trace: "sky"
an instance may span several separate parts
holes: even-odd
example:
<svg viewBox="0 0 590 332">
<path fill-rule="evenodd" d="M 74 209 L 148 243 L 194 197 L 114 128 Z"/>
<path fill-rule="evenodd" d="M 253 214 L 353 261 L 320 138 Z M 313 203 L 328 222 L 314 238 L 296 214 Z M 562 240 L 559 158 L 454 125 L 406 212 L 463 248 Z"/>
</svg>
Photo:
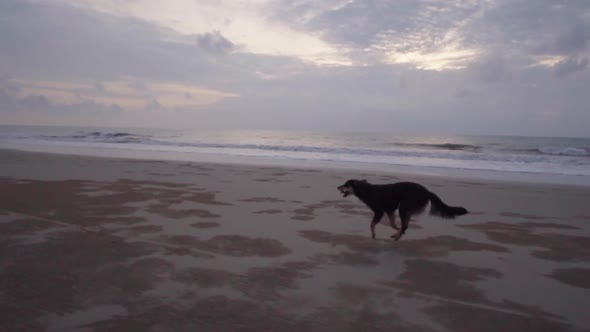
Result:
<svg viewBox="0 0 590 332">
<path fill-rule="evenodd" d="M 284 129 L 322 131 L 372 131 L 399 134 L 456 134 L 590 137 L 590 0 L 172 0 L 0 0 L 0 124 L 162 127 L 232 129 Z"/>
</svg>

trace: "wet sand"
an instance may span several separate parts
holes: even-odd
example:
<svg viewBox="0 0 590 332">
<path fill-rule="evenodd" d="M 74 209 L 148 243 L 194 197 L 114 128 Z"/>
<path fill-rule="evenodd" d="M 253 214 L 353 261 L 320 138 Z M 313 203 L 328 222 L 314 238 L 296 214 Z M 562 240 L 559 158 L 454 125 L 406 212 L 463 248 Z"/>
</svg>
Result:
<svg viewBox="0 0 590 332">
<path fill-rule="evenodd" d="M 590 331 L 590 187 L 525 184 L 340 170 L 242 166 L 80 157 L 0 150 L 0 331 L 369 331 Z M 455 220 L 443 220 L 424 214 L 412 220 L 409 231 L 396 243 L 389 238 L 394 232 L 385 219 L 377 229 L 377 240 L 370 239 L 370 211 L 354 197 L 342 198 L 335 188 L 349 178 L 364 178 L 375 183 L 415 180 L 427 186 L 448 204 L 466 206 L 472 213 Z"/>
</svg>

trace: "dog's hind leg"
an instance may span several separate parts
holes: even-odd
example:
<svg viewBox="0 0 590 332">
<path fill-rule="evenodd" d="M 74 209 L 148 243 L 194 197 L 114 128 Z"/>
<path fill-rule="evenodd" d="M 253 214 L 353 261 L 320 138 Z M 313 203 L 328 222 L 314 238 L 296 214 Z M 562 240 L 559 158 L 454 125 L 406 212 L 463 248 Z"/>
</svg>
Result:
<svg viewBox="0 0 590 332">
<path fill-rule="evenodd" d="M 375 239 L 375 225 L 380 222 L 380 221 L 382 218 L 384 213 L 381 211 L 377 212 L 374 212 L 374 216 L 373 218 L 370 226 L 372 238 Z"/>
<path fill-rule="evenodd" d="M 398 233 L 393 236 L 395 240 L 399 240 L 406 231 L 409 225 L 410 220 L 412 215 L 416 215 L 421 213 L 427 205 L 428 201 L 425 197 L 416 197 L 411 199 L 405 200 L 400 203 L 399 209 L 399 213 L 402 225 L 401 229 Z"/>
<path fill-rule="evenodd" d="M 400 207 L 399 212 L 402 226 L 400 231 L 399 229 L 398 232 L 392 236 L 396 241 L 400 239 L 403 234 L 404 234 L 408 227 L 411 216 L 411 211 L 410 211 L 403 207 Z"/>
<path fill-rule="evenodd" d="M 399 230 L 400 228 L 396 225 L 395 220 L 395 211 L 392 211 L 387 213 L 391 226 L 394 230 Z"/>
</svg>

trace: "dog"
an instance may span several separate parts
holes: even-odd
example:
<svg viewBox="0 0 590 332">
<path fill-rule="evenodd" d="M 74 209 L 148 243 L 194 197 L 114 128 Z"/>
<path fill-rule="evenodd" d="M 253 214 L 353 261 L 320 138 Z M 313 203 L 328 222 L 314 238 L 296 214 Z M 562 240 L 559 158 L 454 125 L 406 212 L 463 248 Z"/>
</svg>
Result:
<svg viewBox="0 0 590 332">
<path fill-rule="evenodd" d="M 372 239 L 375 239 L 375 225 L 380 222 L 384 214 L 387 214 L 392 228 L 398 232 L 390 236 L 398 241 L 406 231 L 411 217 L 423 212 L 429 201 L 431 205 L 430 214 L 444 218 L 451 219 L 468 213 L 467 209 L 460 207 L 447 206 L 438 196 L 428 190 L 423 186 L 417 183 L 411 182 L 400 182 L 392 184 L 384 184 L 380 185 L 372 184 L 364 180 L 357 180 L 353 179 L 346 181 L 343 185 L 336 187 L 344 196 L 355 195 L 373 211 L 374 215 L 370 225 Z M 395 212 L 398 208 L 401 221 L 401 229 L 395 224 Z"/>
</svg>

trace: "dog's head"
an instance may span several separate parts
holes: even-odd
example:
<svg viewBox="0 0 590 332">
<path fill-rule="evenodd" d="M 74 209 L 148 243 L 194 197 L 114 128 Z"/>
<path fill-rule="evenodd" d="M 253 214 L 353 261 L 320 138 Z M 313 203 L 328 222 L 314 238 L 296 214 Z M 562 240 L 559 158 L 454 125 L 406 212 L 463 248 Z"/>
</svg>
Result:
<svg viewBox="0 0 590 332">
<path fill-rule="evenodd" d="M 343 195 L 343 197 L 346 197 L 350 195 L 354 195 L 355 193 L 355 189 L 356 189 L 360 186 L 369 183 L 365 180 L 358 180 L 352 179 L 347 181 L 342 185 L 337 187 L 337 188 Z"/>
</svg>

